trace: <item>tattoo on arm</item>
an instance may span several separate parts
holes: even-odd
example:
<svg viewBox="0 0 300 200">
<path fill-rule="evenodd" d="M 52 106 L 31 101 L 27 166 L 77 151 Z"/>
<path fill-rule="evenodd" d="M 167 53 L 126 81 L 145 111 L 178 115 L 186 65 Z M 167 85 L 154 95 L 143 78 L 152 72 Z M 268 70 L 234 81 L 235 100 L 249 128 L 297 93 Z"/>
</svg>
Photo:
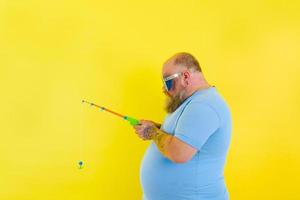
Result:
<svg viewBox="0 0 300 200">
<path fill-rule="evenodd" d="M 169 154 L 167 150 L 168 144 L 170 144 L 171 141 L 173 136 L 170 135 L 159 129 L 158 129 L 153 139 L 159 150 L 163 155 L 169 158 Z"/>
<path fill-rule="evenodd" d="M 145 127 L 143 131 L 143 137 L 146 139 L 152 139 L 155 143 L 159 150 L 165 157 L 170 158 L 169 155 L 168 150 L 168 146 L 170 143 L 173 137 L 173 136 L 165 132 L 157 127 L 157 125 L 153 126 L 150 125 L 150 126 Z"/>
<path fill-rule="evenodd" d="M 155 133 L 155 127 L 151 126 L 147 126 L 144 130 L 143 135 L 145 139 L 152 139 Z"/>
</svg>

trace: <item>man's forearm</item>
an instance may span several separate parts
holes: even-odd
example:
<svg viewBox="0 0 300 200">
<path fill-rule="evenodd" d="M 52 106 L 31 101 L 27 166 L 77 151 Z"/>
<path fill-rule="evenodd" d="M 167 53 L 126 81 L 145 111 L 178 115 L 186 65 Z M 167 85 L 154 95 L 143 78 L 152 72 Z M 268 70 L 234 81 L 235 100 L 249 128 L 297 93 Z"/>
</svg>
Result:
<svg viewBox="0 0 300 200">
<path fill-rule="evenodd" d="M 141 120 L 139 125 L 134 126 L 135 130 L 139 137 L 144 140 L 153 140 L 153 141 L 157 147 L 161 154 L 170 160 L 176 163 L 182 163 L 186 162 L 192 158 L 193 156 L 197 151 L 198 150 L 191 146 L 180 140 L 174 136 L 166 132 L 159 128 L 161 125 L 152 121 Z"/>
<path fill-rule="evenodd" d="M 171 159 L 170 154 L 169 148 L 168 148 L 173 138 L 173 136 L 167 133 L 160 129 L 161 125 L 161 124 L 151 121 L 141 121 L 141 122 L 143 125 L 138 125 L 136 129 L 137 129 L 138 131 L 140 126 L 143 128 L 141 134 L 143 139 L 152 139 L 158 148 L 161 153 L 166 157 L 170 159 Z"/>
<path fill-rule="evenodd" d="M 157 128 L 156 133 L 153 139 L 153 140 L 157 146 L 160 152 L 165 156 L 170 159 L 171 159 L 170 156 L 168 149 L 168 147 L 171 142 L 173 138 L 173 136 L 169 134 L 168 134 L 162 130 Z"/>
</svg>

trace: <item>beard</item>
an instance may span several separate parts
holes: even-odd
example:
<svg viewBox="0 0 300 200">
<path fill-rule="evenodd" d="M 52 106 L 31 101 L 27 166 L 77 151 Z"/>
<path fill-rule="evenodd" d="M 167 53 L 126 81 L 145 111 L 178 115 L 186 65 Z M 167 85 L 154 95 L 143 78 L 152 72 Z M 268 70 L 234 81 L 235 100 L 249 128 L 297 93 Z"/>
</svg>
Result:
<svg viewBox="0 0 300 200">
<path fill-rule="evenodd" d="M 165 109 L 167 113 L 172 113 L 182 104 L 185 99 L 185 96 L 186 92 L 187 91 L 183 90 L 177 93 L 174 97 L 168 96 L 167 97 L 165 105 Z"/>
</svg>

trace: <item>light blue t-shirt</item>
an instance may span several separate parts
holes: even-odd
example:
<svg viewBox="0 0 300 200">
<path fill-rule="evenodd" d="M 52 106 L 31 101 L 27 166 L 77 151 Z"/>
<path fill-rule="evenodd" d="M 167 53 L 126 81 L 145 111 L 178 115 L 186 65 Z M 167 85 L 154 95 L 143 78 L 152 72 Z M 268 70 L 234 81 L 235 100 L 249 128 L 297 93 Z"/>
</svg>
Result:
<svg viewBox="0 0 300 200">
<path fill-rule="evenodd" d="M 192 159 L 184 163 L 177 163 L 173 162 L 161 154 L 154 142 L 151 143 L 144 156 L 141 166 L 140 177 L 143 193 L 143 200 L 228 200 L 229 196 L 224 179 L 224 166 L 226 162 L 226 157 L 230 142 L 232 125 L 230 111 L 224 100 L 220 95 L 215 86 L 210 88 L 196 91 L 179 106 L 175 112 L 167 115 L 162 125 L 161 129 L 166 132 L 173 135 L 184 142 L 190 145 L 198 150 Z"/>
</svg>

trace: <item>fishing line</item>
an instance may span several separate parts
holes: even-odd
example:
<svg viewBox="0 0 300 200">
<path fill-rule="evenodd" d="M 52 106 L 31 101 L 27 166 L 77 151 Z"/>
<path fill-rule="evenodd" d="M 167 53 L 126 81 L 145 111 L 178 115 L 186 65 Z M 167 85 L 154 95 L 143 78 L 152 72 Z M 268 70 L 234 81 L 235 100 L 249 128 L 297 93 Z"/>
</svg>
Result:
<svg viewBox="0 0 300 200">
<path fill-rule="evenodd" d="M 105 111 L 108 113 L 113 114 L 113 115 L 121 118 L 127 121 L 133 126 L 140 124 L 139 120 L 129 116 L 121 114 L 109 109 L 102 106 L 100 106 L 91 102 L 85 101 L 87 100 L 82 100 L 82 104 L 88 104 L 92 107 L 94 107 L 98 109 L 100 109 L 100 111 Z M 80 158 L 78 162 L 78 167 L 79 169 L 83 169 L 84 165 L 84 161 L 83 163 L 84 158 L 83 151 L 84 151 L 83 146 L 84 141 L 82 140 L 84 139 L 83 136 L 84 129 L 83 124 L 84 116 L 83 118 L 84 111 L 84 107 L 82 106 L 81 110 L 81 114 L 82 118 L 80 122 L 80 145 Z"/>
</svg>

